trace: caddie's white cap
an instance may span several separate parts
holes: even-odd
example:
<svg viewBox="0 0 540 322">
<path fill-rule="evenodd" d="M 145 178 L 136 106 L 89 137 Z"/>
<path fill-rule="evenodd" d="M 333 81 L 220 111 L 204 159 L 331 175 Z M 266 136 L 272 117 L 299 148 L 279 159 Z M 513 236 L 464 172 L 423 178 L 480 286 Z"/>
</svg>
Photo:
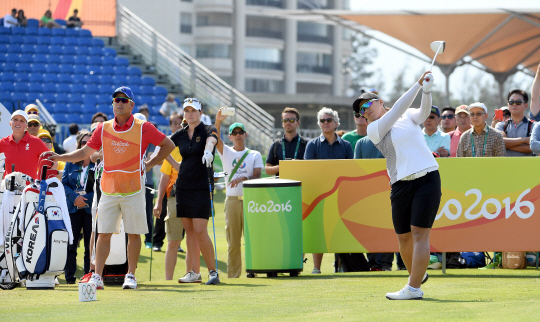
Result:
<svg viewBox="0 0 540 322">
<path fill-rule="evenodd" d="M 25 111 L 21 110 L 18 110 L 13 113 L 12 112 L 11 119 L 12 121 L 13 117 L 19 115 L 24 117 L 27 123 L 28 121 L 28 115 Z"/>
<path fill-rule="evenodd" d="M 468 109 L 469 111 L 473 108 L 482 108 L 486 114 L 487 112 L 488 114 L 487 108 L 484 103 L 476 102 L 469 105 Z"/>
<path fill-rule="evenodd" d="M 202 107 L 199 100 L 196 98 L 188 98 L 184 100 L 183 107 L 184 109 L 189 106 L 190 106 L 199 111 L 202 110 Z"/>
<path fill-rule="evenodd" d="M 146 116 L 140 113 L 136 113 L 132 115 L 135 117 L 133 118 L 136 118 L 140 120 L 147 121 L 146 117 L 144 117 Z"/>
</svg>

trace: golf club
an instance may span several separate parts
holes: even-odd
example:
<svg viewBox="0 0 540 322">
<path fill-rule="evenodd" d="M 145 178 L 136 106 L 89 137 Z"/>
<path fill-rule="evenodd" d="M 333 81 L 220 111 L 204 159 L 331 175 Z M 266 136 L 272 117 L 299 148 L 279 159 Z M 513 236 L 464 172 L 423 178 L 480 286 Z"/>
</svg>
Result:
<svg viewBox="0 0 540 322">
<path fill-rule="evenodd" d="M 445 41 L 435 41 L 430 44 L 430 48 L 435 52 L 435 56 L 434 56 L 433 60 L 429 69 L 430 70 L 432 69 L 433 65 L 438 54 L 442 54 L 444 52 L 445 48 Z"/>
<path fill-rule="evenodd" d="M 217 256 L 217 248 L 215 231 L 214 210 L 213 201 L 212 184 L 211 179 L 212 181 L 212 177 L 214 177 L 212 168 L 209 168 L 209 173 L 208 177 L 209 183 L 210 199 L 211 203 L 212 219 L 213 229 L 214 241 L 215 263 L 216 270 L 217 274 L 217 276 L 208 280 L 205 285 L 209 285 L 213 284 L 216 285 L 220 283 Z"/>
</svg>

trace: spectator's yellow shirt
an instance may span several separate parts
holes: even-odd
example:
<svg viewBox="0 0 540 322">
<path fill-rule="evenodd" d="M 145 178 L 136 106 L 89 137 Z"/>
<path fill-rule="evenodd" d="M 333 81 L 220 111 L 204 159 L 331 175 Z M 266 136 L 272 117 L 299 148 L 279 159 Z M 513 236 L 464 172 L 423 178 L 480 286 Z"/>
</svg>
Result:
<svg viewBox="0 0 540 322">
<path fill-rule="evenodd" d="M 160 170 L 163 173 L 170 176 L 170 178 L 166 189 L 167 197 L 169 197 L 173 186 L 177 179 L 178 175 L 178 171 L 176 171 L 168 161 L 164 160 Z M 177 146 L 171 153 L 171 155 L 175 161 L 179 162 L 183 161 L 178 147 Z"/>
</svg>

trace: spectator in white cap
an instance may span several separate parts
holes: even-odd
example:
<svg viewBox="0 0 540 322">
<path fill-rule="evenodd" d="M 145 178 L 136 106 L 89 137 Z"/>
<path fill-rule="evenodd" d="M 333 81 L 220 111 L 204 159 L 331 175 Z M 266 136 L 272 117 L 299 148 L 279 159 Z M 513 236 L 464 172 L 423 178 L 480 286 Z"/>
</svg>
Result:
<svg viewBox="0 0 540 322">
<path fill-rule="evenodd" d="M 21 172 L 37 179 L 37 174 L 38 160 L 41 154 L 49 150 L 45 144 L 38 138 L 30 135 L 26 130 L 28 126 L 28 117 L 27 113 L 21 110 L 16 110 L 11 116 L 10 125 L 12 129 L 12 134 L 4 138 L 0 139 L 0 153 L 5 153 L 5 164 L 14 166 L 16 171 Z M 6 166 L 4 177 L 12 172 L 12 166 Z"/>
<path fill-rule="evenodd" d="M 477 102 L 470 105 L 468 109 L 471 117 L 473 127 L 462 134 L 457 151 L 457 157 L 492 157 L 505 156 L 506 152 L 505 145 L 503 139 L 503 135 L 487 124 L 486 122 L 488 115 L 486 106 L 483 103 Z"/>
</svg>

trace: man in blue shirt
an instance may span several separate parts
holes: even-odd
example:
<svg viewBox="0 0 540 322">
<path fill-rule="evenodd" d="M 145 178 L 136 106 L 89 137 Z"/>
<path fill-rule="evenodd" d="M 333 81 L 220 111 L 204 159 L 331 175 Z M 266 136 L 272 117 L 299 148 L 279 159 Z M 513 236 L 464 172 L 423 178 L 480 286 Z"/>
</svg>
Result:
<svg viewBox="0 0 540 322">
<path fill-rule="evenodd" d="M 339 117 L 337 112 L 329 108 L 324 107 L 317 113 L 318 124 L 322 131 L 322 135 L 308 142 L 304 156 L 304 160 L 321 159 L 353 159 L 353 152 L 351 144 L 347 141 L 343 140 L 336 134 L 336 130 L 339 125 Z M 311 274 L 321 274 L 320 268 L 323 256 L 323 254 L 313 254 L 314 268 Z"/>
<path fill-rule="evenodd" d="M 432 106 L 430 115 L 424 123 L 424 127 L 423 131 L 426 142 L 430 150 L 435 154 L 440 157 L 448 157 L 450 154 L 450 143 L 451 139 L 449 135 L 438 130 L 438 126 L 440 122 L 440 112 L 437 106 Z"/>
</svg>

